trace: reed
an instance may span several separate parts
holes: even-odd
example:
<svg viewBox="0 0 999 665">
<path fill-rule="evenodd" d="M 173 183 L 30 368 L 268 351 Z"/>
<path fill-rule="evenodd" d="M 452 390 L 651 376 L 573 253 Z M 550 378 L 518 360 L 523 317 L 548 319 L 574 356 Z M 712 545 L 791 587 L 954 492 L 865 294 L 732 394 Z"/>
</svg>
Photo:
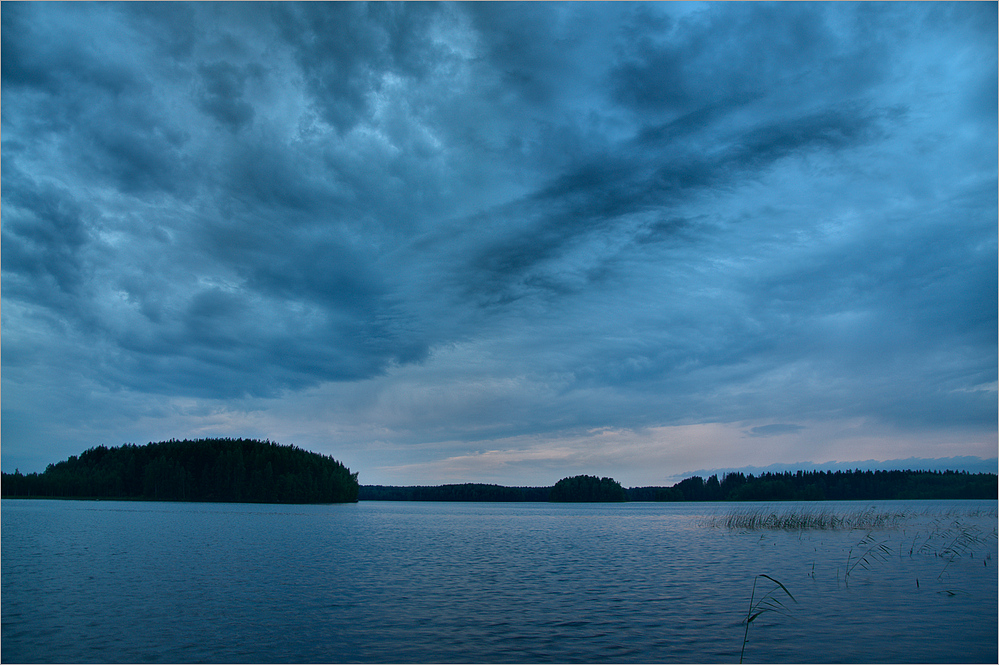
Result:
<svg viewBox="0 0 999 665">
<path fill-rule="evenodd" d="M 857 559 L 851 562 L 853 551 L 852 547 L 848 554 L 844 578 L 845 583 L 849 585 L 849 576 L 858 566 L 868 571 L 874 563 L 887 561 L 891 555 L 891 551 L 886 542 L 877 542 L 869 532 L 858 544 L 858 548 L 864 548 L 863 553 L 859 555 Z"/>
<path fill-rule="evenodd" d="M 949 514 L 932 522 L 921 546 L 915 550 L 915 543 L 922 534 L 918 531 L 909 550 L 911 557 L 914 551 L 921 555 L 930 555 L 944 559 L 945 563 L 937 578 L 938 582 L 943 578 L 951 564 L 957 559 L 965 556 L 974 557 L 975 548 L 984 547 L 991 547 L 994 542 L 999 539 L 999 528 L 994 527 L 991 532 L 984 531 L 977 525 L 965 523 L 960 517 L 953 517 Z M 987 567 L 992 554 L 987 552 L 983 560 L 983 567 Z"/>
<path fill-rule="evenodd" d="M 774 612 L 784 614 L 788 612 L 777 591 L 783 591 L 786 596 L 796 603 L 797 601 L 783 583 L 766 574 L 759 574 L 754 579 L 749 608 L 746 616 L 744 638 L 740 655 L 740 663 L 742 663 L 748 638 L 749 626 L 761 615 L 768 612 Z M 770 581 L 773 585 L 764 596 L 757 600 L 755 594 L 760 577 Z"/>
<path fill-rule="evenodd" d="M 710 520 L 711 526 L 722 526 L 730 529 L 751 530 L 781 530 L 786 531 L 856 529 L 878 529 L 895 528 L 901 526 L 910 517 L 905 511 L 879 511 L 871 509 L 842 514 L 826 510 L 813 510 L 797 508 L 782 510 L 774 510 L 766 508 L 758 508 L 750 510 L 740 510 L 723 517 L 715 517 Z"/>
<path fill-rule="evenodd" d="M 916 552 L 920 554 L 932 554 L 952 560 L 955 558 L 973 553 L 973 548 L 979 546 L 986 545 L 997 538 L 995 527 L 991 533 L 982 530 L 979 526 L 966 523 L 959 518 L 949 520 L 945 519 L 935 520 L 927 531 L 925 540 Z M 913 543 L 913 548 L 920 535 L 918 531 Z"/>
</svg>

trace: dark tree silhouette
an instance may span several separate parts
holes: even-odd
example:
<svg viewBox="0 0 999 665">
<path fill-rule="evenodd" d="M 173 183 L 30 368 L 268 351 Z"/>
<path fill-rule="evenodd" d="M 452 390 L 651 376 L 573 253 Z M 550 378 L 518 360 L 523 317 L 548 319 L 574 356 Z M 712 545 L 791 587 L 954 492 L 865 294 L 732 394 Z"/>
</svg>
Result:
<svg viewBox="0 0 999 665">
<path fill-rule="evenodd" d="M 336 503 L 357 501 L 358 491 L 357 475 L 331 457 L 266 441 L 239 439 L 201 439 L 152 443 L 142 446 L 128 444 L 115 448 L 99 446 L 57 464 L 50 464 L 43 474 L 2 474 L 2 495 L 80 498 L 105 498 L 192 501 L 291 503 Z"/>
<path fill-rule="evenodd" d="M 547 501 L 550 488 L 544 487 L 507 487 L 489 484 L 466 483 L 435 486 L 413 486 L 405 487 L 376 485 L 370 486 L 361 486 L 359 490 L 359 500 L 419 501 L 512 502 L 535 501 Z"/>
<path fill-rule="evenodd" d="M 549 495 L 549 501 L 554 502 L 621 502 L 627 500 L 626 493 L 618 482 L 610 478 L 599 478 L 595 476 L 581 475 L 562 479 L 553 486 Z"/>
<path fill-rule="evenodd" d="M 721 481 L 714 475 L 706 481 L 698 476 L 685 479 L 672 487 L 645 487 L 628 489 L 629 499 L 635 501 L 773 501 L 951 499 L 995 499 L 999 490 L 996 474 L 958 472 L 954 471 L 868 471 L 855 470 L 830 472 L 818 471 L 805 472 L 765 473 L 758 476 L 730 473 Z"/>
<path fill-rule="evenodd" d="M 627 501 L 776 501 L 926 499 L 994 499 L 997 495 L 997 475 L 984 473 L 917 471 L 858 471 L 765 473 L 759 476 L 730 472 L 720 481 L 716 475 L 705 479 L 694 475 L 670 487 L 658 486 L 628 488 L 622 491 Z M 551 501 L 594 500 L 562 497 L 594 496 L 586 493 L 607 481 L 616 485 L 611 479 L 599 479 L 590 475 L 564 479 L 554 487 L 520 487 L 506 488 L 496 485 L 463 484 L 432 487 L 361 486 L 359 500 L 499 501 Z M 612 497 L 617 497 L 617 490 L 612 490 Z M 622 500 L 613 498 L 596 500 Z"/>
</svg>

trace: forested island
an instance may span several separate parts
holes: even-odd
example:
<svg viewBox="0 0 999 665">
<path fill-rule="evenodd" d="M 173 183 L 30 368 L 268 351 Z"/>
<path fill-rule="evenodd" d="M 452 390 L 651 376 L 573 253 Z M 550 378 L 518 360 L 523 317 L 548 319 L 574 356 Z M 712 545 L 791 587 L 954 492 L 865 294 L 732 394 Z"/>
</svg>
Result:
<svg viewBox="0 0 999 665">
<path fill-rule="evenodd" d="M 854 471 L 818 471 L 753 474 L 729 473 L 720 480 L 716 474 L 705 480 L 695 475 L 671 486 L 659 486 L 622 488 L 614 479 L 583 476 L 563 479 L 553 487 L 510 487 L 480 484 L 459 484 L 435 486 L 360 486 L 358 500 L 442 501 L 771 501 L 876 500 L 939 499 L 996 499 L 999 490 L 997 474 L 948 471 Z M 602 483 L 608 493 L 593 494 Z"/>
<path fill-rule="evenodd" d="M 358 501 L 358 475 L 331 457 L 268 441 L 227 439 L 173 440 L 140 446 L 129 444 L 111 448 L 98 446 L 56 464 L 50 464 L 42 474 L 3 473 L 0 494 L 5 497 L 51 497 L 223 502 L 295 503 L 342 503 Z"/>
</svg>

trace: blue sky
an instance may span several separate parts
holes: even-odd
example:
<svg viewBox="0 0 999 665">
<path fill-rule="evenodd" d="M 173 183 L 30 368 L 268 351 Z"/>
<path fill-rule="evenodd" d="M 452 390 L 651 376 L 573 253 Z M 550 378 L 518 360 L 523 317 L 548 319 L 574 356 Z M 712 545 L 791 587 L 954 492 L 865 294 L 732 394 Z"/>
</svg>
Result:
<svg viewBox="0 0 999 665">
<path fill-rule="evenodd" d="M 627 486 L 662 484 L 689 470 L 813 462 L 997 455 L 997 7 L 995 3 L 581 4 L 114 4 L 4 3 L 2 14 L 2 467 L 32 472 L 95 445 L 215 436 L 266 438 L 335 456 L 370 484 L 477 482 L 539 486 L 576 473 L 611 475 Z"/>
</svg>

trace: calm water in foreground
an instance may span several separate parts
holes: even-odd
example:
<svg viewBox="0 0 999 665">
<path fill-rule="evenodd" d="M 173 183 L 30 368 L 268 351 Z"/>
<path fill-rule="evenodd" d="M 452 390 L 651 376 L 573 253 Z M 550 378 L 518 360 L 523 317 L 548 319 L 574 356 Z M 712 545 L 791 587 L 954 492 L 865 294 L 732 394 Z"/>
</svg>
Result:
<svg viewBox="0 0 999 665">
<path fill-rule="evenodd" d="M 583 505 L 379 502 L 327 506 L 2 500 L 2 661 L 7 662 L 738 662 L 755 574 L 766 573 L 782 581 L 794 596 L 786 615 L 767 613 L 750 625 L 746 662 L 997 662 L 996 502 L 926 502 L 771 504 L 657 504 Z M 907 513 L 907 520 L 895 528 L 873 530 L 749 531 L 711 525 L 711 518 L 756 508 L 854 513 L 871 507 Z M 883 544 L 861 565 L 844 574 L 870 547 Z"/>
</svg>

